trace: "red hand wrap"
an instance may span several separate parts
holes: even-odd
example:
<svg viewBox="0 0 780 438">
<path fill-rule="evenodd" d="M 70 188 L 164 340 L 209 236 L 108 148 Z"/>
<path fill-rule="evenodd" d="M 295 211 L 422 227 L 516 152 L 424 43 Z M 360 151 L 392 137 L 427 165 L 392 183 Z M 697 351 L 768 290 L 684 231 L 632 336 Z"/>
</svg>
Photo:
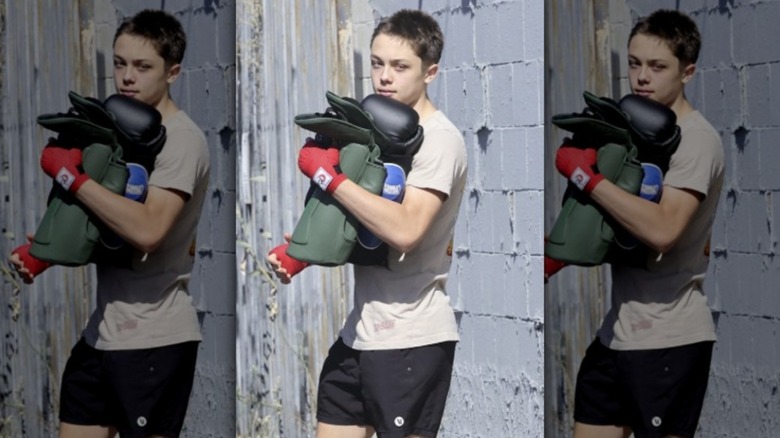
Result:
<svg viewBox="0 0 780 438">
<path fill-rule="evenodd" d="M 12 254 L 17 254 L 23 265 L 28 271 L 30 276 L 33 278 L 51 266 L 51 263 L 40 260 L 29 254 L 29 250 L 32 244 L 28 243 L 18 247 L 12 251 Z"/>
<path fill-rule="evenodd" d="M 557 150 L 555 161 L 556 167 L 558 171 L 582 191 L 588 194 L 598 185 L 605 177 L 595 170 L 597 162 L 597 151 L 592 148 L 586 148 L 584 149 L 564 144 Z"/>
<path fill-rule="evenodd" d="M 88 175 L 79 170 L 82 163 L 82 153 L 80 149 L 76 148 L 67 149 L 59 146 L 49 145 L 44 148 L 41 157 L 40 164 L 45 173 L 52 178 L 64 188 L 75 194 L 84 182 L 89 179 Z"/>
<path fill-rule="evenodd" d="M 281 267 L 286 270 L 287 273 L 291 278 L 298 273 L 307 267 L 309 263 L 296 259 L 287 255 L 286 251 L 290 244 L 288 243 L 276 246 L 268 254 L 275 254 L 277 259 L 281 262 Z"/>
<path fill-rule="evenodd" d="M 566 263 L 549 257 L 545 255 L 544 258 L 544 274 L 545 282 L 551 277 L 567 265 Z"/>
<path fill-rule="evenodd" d="M 313 141 L 308 141 L 300 151 L 298 159 L 298 165 L 300 170 L 316 184 L 322 189 L 331 194 L 335 191 L 338 186 L 348 178 L 337 168 L 339 161 L 339 150 L 336 148 L 324 148 Z"/>
</svg>

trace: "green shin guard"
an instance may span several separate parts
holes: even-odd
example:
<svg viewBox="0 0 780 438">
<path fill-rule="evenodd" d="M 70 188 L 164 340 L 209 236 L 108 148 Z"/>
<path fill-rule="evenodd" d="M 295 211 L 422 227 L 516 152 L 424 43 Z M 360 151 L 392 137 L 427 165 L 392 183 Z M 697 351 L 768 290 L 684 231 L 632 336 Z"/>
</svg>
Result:
<svg viewBox="0 0 780 438">
<path fill-rule="evenodd" d="M 570 187 L 566 193 L 562 209 L 545 244 L 545 255 L 566 263 L 584 266 L 595 266 L 604 262 L 614 241 L 616 224 L 586 195 Z M 636 148 L 612 143 L 608 143 L 598 149 L 597 159 L 598 168 L 605 178 L 628 192 L 636 195 L 640 189 L 643 173 L 640 163 L 636 159 Z"/>
<path fill-rule="evenodd" d="M 36 231 L 29 253 L 42 261 L 68 266 L 80 266 L 90 262 L 96 245 L 99 241 L 101 225 L 71 194 L 55 184 L 50 194 L 50 200 L 46 211 Z M 121 161 L 121 149 L 111 147 L 101 143 L 96 143 L 83 148 L 83 170 L 94 180 L 116 194 L 123 193 L 128 176 L 127 168 Z"/>
<path fill-rule="evenodd" d="M 304 211 L 295 228 L 287 251 L 288 255 L 296 259 L 324 266 L 336 266 L 346 263 L 357 241 L 358 221 L 328 194 L 317 187 L 305 206 Z M 377 147 L 370 147 L 364 144 L 350 143 L 340 149 L 340 168 L 349 179 L 373 194 L 380 194 L 383 186 L 386 174 L 385 168 L 378 160 L 379 151 Z"/>
</svg>

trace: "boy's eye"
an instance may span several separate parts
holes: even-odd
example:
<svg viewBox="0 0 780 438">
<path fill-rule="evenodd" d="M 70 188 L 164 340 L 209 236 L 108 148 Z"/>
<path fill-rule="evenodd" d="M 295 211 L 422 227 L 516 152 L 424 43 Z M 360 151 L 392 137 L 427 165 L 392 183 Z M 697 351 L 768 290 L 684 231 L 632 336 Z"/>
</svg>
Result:
<svg viewBox="0 0 780 438">
<path fill-rule="evenodd" d="M 370 65 L 374 68 L 377 68 L 382 66 L 381 62 L 380 62 L 376 60 L 372 60 Z"/>
<path fill-rule="evenodd" d="M 125 66 L 124 62 L 115 59 L 113 62 L 114 67 L 116 68 Z"/>
<path fill-rule="evenodd" d="M 395 70 L 402 71 L 409 67 L 408 66 L 401 64 L 399 64 L 395 66 Z"/>
<path fill-rule="evenodd" d="M 665 69 L 666 67 L 665 65 L 657 64 L 656 64 L 652 66 L 652 69 L 655 71 L 661 71 Z"/>
</svg>

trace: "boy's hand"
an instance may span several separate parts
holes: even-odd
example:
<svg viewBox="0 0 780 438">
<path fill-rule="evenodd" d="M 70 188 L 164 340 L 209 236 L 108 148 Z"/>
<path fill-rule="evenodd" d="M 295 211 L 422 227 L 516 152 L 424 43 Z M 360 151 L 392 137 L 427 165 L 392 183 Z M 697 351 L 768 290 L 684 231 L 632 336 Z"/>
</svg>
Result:
<svg viewBox="0 0 780 438">
<path fill-rule="evenodd" d="M 51 264 L 37 259 L 28 253 L 32 243 L 28 243 L 18 247 L 12 251 L 9 260 L 25 284 L 31 284 L 35 276 L 36 276 L 51 266 Z M 28 235 L 28 241 L 30 238 Z"/>
<path fill-rule="evenodd" d="M 339 150 L 336 148 L 324 148 L 313 141 L 308 141 L 303 147 L 299 153 L 298 162 L 299 169 L 317 185 L 323 190 L 331 195 L 336 189 L 347 177 L 342 173 L 338 167 L 339 161 Z"/>
<path fill-rule="evenodd" d="M 604 176 L 596 171 L 597 157 L 597 151 L 592 148 L 586 148 L 584 149 L 564 144 L 558 150 L 556 154 L 555 162 L 557 170 L 565 177 L 586 194 L 588 194 L 595 188 L 597 184 L 604 180 Z"/>
<path fill-rule="evenodd" d="M 550 277 L 551 277 L 567 265 L 566 263 L 552 258 L 546 255 L 544 257 L 544 283 L 547 283 Z"/>
<path fill-rule="evenodd" d="M 270 251 L 267 256 L 267 260 L 273 267 L 275 273 L 283 284 L 289 284 L 292 277 L 310 265 L 306 262 L 295 259 L 286 254 L 291 238 L 290 234 L 285 233 L 284 238 L 286 243 L 277 246 Z"/>
<path fill-rule="evenodd" d="M 88 175 L 79 170 L 82 163 L 82 153 L 80 149 L 76 148 L 68 149 L 52 145 L 44 147 L 40 161 L 41 167 L 46 174 L 52 178 L 64 188 L 74 194 L 76 193 L 83 183 L 89 179 Z"/>
</svg>

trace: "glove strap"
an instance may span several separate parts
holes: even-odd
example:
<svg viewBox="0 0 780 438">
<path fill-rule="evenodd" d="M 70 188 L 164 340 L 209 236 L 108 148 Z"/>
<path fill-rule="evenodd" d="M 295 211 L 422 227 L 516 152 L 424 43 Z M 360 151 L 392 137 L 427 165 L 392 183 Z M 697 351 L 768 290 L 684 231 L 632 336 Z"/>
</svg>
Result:
<svg viewBox="0 0 780 438">
<path fill-rule="evenodd" d="M 603 174 L 598 173 L 591 175 L 580 167 L 576 167 L 572 173 L 569 179 L 577 188 L 586 193 L 590 193 L 604 178 Z"/>
<path fill-rule="evenodd" d="M 347 179 L 346 175 L 342 173 L 337 173 L 333 175 L 322 167 L 320 167 L 315 173 L 312 178 L 312 181 L 323 190 L 330 194 L 333 194 L 338 186 Z"/>
<path fill-rule="evenodd" d="M 79 174 L 78 176 L 74 176 L 66 167 L 62 167 L 56 175 L 55 180 L 65 189 L 75 194 L 78 191 L 82 184 L 88 180 L 89 176 L 84 173 Z"/>
</svg>

